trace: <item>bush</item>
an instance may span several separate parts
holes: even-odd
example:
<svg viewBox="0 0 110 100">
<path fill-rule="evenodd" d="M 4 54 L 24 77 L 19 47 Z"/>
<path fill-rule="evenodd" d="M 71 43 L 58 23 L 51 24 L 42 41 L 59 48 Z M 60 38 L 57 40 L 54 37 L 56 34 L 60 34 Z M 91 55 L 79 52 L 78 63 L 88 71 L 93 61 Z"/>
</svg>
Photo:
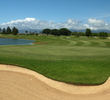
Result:
<svg viewBox="0 0 110 100">
<path fill-rule="evenodd" d="M 108 33 L 106 32 L 100 32 L 99 35 L 99 37 L 104 39 L 108 37 Z"/>
</svg>

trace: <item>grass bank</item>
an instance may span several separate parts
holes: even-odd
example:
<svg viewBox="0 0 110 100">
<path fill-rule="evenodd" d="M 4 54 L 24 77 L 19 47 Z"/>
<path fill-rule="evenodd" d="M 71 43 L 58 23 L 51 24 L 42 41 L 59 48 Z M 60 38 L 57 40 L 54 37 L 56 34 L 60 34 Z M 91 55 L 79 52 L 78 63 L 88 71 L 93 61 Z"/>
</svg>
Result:
<svg viewBox="0 0 110 100">
<path fill-rule="evenodd" d="M 38 72 L 44 75 L 49 78 L 59 81 L 62 81 L 67 83 L 86 84 L 101 84 L 105 82 L 110 75 L 110 60 L 109 62 L 110 56 L 110 40 L 108 39 L 102 39 L 88 38 L 84 37 L 78 38 L 71 36 L 68 40 L 66 36 L 61 36 L 59 37 L 42 35 L 38 36 L 33 36 L 21 35 L 17 36 L 9 35 L 3 35 L 2 38 L 19 38 L 36 40 L 35 45 L 14 45 L 0 46 L 0 63 L 5 64 L 11 64 L 27 68 Z"/>
</svg>

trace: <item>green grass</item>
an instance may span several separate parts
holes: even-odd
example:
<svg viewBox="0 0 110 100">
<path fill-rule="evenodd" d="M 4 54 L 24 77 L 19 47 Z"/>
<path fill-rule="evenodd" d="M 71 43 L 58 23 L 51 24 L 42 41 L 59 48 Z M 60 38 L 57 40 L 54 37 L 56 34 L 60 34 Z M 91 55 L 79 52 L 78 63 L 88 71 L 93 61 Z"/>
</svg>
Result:
<svg viewBox="0 0 110 100">
<path fill-rule="evenodd" d="M 93 84 L 91 85 L 97 84 L 101 84 L 105 82 L 107 80 L 110 75 L 110 47 L 110 40 L 108 39 L 99 39 L 89 38 L 83 37 L 79 38 L 71 36 L 70 39 L 66 39 L 66 37 L 64 36 L 57 37 L 49 35 L 49 36 L 44 35 L 38 36 L 33 36 L 21 35 L 17 36 L 9 35 L 3 35 L 2 38 L 22 38 L 36 40 L 35 45 L 16 45 L 0 46 L 0 63 L 5 64 L 10 64 L 15 65 L 33 70 L 44 75 L 49 78 L 59 81 L 62 81 L 67 83 L 84 84 Z"/>
</svg>

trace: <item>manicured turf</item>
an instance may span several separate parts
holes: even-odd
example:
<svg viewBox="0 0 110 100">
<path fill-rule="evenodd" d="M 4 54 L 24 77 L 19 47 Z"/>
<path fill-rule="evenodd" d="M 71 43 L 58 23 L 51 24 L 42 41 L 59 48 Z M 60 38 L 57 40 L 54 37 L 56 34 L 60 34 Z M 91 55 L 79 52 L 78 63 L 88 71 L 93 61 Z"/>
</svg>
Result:
<svg viewBox="0 0 110 100">
<path fill-rule="evenodd" d="M 17 36 L 8 35 L 4 36 L 0 36 L 3 37 L 32 39 L 36 40 L 35 45 L 23 45 L 4 46 L 0 46 L 0 63 L 17 65 L 23 67 L 36 71 L 52 79 L 65 82 L 68 83 L 87 84 L 101 84 L 107 80 L 107 79 L 110 75 L 110 47 L 110 40 L 108 39 L 102 39 L 88 38 L 84 37 L 78 38 L 72 36 L 68 39 L 64 36 L 57 37 L 53 36 L 48 36 L 44 35 L 38 36 L 33 36 L 21 35 Z"/>
</svg>

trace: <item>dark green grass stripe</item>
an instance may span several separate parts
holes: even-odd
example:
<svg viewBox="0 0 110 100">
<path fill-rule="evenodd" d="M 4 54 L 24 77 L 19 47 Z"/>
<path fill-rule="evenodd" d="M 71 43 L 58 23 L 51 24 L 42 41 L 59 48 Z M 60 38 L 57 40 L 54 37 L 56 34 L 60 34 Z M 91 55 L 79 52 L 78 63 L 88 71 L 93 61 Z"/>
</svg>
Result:
<svg viewBox="0 0 110 100">
<path fill-rule="evenodd" d="M 101 45 L 97 42 L 95 42 L 91 41 L 91 46 L 99 46 Z"/>
<path fill-rule="evenodd" d="M 110 47 L 110 42 L 105 42 L 106 46 L 109 47 Z"/>
<path fill-rule="evenodd" d="M 74 45 L 77 46 L 81 46 L 85 43 L 82 41 L 75 41 L 78 42 Z"/>
</svg>

